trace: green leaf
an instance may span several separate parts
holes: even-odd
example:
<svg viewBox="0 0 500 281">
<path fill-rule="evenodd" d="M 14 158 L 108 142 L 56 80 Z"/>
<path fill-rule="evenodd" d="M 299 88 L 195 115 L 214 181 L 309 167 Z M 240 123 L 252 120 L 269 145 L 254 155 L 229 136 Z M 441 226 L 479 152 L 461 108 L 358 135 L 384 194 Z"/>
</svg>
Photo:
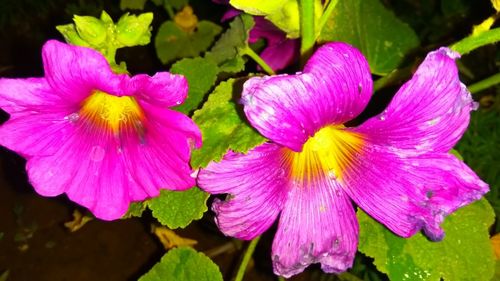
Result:
<svg viewBox="0 0 500 281">
<path fill-rule="evenodd" d="M 254 26 L 254 22 L 251 16 L 243 14 L 237 17 L 230 23 L 230 27 L 213 46 L 210 51 L 205 54 L 205 58 L 214 61 L 219 66 L 220 70 L 230 73 L 235 73 L 243 70 L 245 62 L 240 53 L 241 50 L 246 48 L 250 29 Z"/>
<path fill-rule="evenodd" d="M 121 17 L 116 25 L 116 39 L 122 44 L 119 46 L 131 46 L 144 45 L 149 44 L 151 35 L 151 30 L 150 25 L 153 19 L 153 13 L 143 13 L 137 16 L 125 14 Z"/>
<path fill-rule="evenodd" d="M 182 247 L 180 248 L 172 249 L 163 256 L 160 262 L 153 266 L 151 270 L 140 278 L 139 281 L 164 281 L 168 280 L 177 281 L 221 281 L 223 280 L 221 272 L 215 263 L 202 253 L 197 252 L 190 248 Z"/>
<path fill-rule="evenodd" d="M 189 87 L 188 96 L 184 103 L 174 109 L 187 114 L 188 114 L 193 110 L 199 108 L 200 105 L 207 93 L 214 84 L 217 78 L 217 75 L 219 71 L 218 66 L 212 61 L 198 57 L 196 58 L 189 58 L 183 59 L 177 62 L 171 67 L 170 72 L 173 73 L 184 75 L 188 81 Z"/>
<path fill-rule="evenodd" d="M 155 46 L 157 55 L 161 61 L 165 64 L 179 58 L 191 57 L 195 57 L 210 47 L 214 39 L 222 30 L 222 28 L 216 24 L 209 21 L 200 21 L 195 32 L 185 32 L 172 21 L 165 21 L 160 27 L 155 39 Z"/>
<path fill-rule="evenodd" d="M 288 0 L 276 0 L 272 1 L 266 0 L 229 0 L 230 4 L 237 9 L 242 10 L 249 14 L 263 16 L 275 13 L 280 10 L 283 6 Z"/>
<path fill-rule="evenodd" d="M 196 187 L 183 191 L 179 191 L 161 190 L 160 196 L 151 199 L 146 202 L 147 206 L 151 209 L 153 215 L 160 223 L 169 227 L 170 229 L 181 228 L 185 227 L 194 220 L 200 219 L 207 210 L 206 202 L 209 196 L 209 194 Z"/>
<path fill-rule="evenodd" d="M 237 152 L 245 152 L 259 144 L 263 143 L 265 139 L 242 119 L 244 115 L 241 106 L 237 104 L 240 96 L 243 80 L 230 79 L 220 84 L 209 96 L 207 101 L 200 110 L 194 112 L 193 119 L 200 128 L 203 136 L 203 145 L 201 149 L 193 151 L 192 155 L 191 164 L 193 168 L 204 167 L 212 160 L 217 161 L 230 149 Z"/>
<path fill-rule="evenodd" d="M 187 0 L 168 0 L 168 2 L 174 9 L 179 10 L 188 4 L 190 2 Z"/>
<path fill-rule="evenodd" d="M 147 0 L 120 0 L 120 9 L 123 10 L 129 9 L 134 10 L 143 10 L 144 8 L 144 6 Z"/>
<path fill-rule="evenodd" d="M 140 217 L 146 208 L 146 204 L 143 203 L 145 202 L 135 202 L 131 203 L 126 214 L 121 218 L 124 219 L 125 219 L 133 217 Z"/>
<path fill-rule="evenodd" d="M 319 39 L 322 41 L 343 41 L 351 44 L 360 49 L 363 54 L 367 57 L 372 73 L 380 75 L 385 75 L 398 67 L 407 53 L 419 45 L 419 40 L 416 34 L 408 25 L 397 18 L 392 12 L 388 10 L 377 0 L 339 0 L 338 4 L 322 30 Z"/>
<path fill-rule="evenodd" d="M 488 230 L 494 221 L 494 213 L 487 200 L 483 199 L 470 205 L 463 207 L 447 217 L 443 225 L 446 235 L 442 242 L 431 242 L 423 234 L 419 233 L 408 239 L 397 236 L 359 209 L 357 214 L 360 227 L 359 250 L 369 256 L 375 258 L 374 262 L 378 270 L 387 274 L 391 280 L 440 280 L 440 278 L 453 281 L 468 280 L 490 280 L 494 272 L 494 258 Z"/>
</svg>

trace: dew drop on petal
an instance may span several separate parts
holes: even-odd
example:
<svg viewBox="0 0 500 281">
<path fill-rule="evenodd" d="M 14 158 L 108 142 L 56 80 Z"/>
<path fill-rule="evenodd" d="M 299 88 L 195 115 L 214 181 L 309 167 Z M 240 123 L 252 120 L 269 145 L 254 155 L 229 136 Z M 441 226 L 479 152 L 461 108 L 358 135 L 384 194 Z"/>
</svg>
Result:
<svg viewBox="0 0 500 281">
<path fill-rule="evenodd" d="M 105 150 L 100 146 L 93 146 L 90 152 L 90 159 L 95 162 L 98 162 L 103 160 L 105 155 Z"/>
<path fill-rule="evenodd" d="M 74 113 L 67 115 L 64 119 L 69 121 L 73 123 L 77 122 L 78 121 L 80 117 L 79 113 L 76 112 Z"/>
<path fill-rule="evenodd" d="M 362 82 L 358 83 L 358 94 L 361 94 L 363 89 L 362 83 L 360 83 Z"/>
<path fill-rule="evenodd" d="M 179 100 L 175 102 L 176 105 L 180 105 L 182 102 L 183 101 Z"/>
</svg>

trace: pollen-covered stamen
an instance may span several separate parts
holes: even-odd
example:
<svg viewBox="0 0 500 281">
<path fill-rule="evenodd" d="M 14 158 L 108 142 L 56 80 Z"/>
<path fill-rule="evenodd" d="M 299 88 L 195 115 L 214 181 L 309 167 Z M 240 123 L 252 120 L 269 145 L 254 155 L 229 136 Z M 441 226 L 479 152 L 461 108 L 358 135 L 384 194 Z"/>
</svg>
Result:
<svg viewBox="0 0 500 281">
<path fill-rule="evenodd" d="M 329 126 L 321 129 L 305 143 L 301 152 L 295 152 L 286 148 L 285 156 L 285 160 L 290 168 L 290 175 L 294 181 L 306 182 L 310 182 L 327 177 L 333 178 L 341 180 L 345 171 L 355 163 L 357 154 L 362 152 L 362 148 L 364 141 L 362 135 L 348 131 L 342 126 Z"/>
<path fill-rule="evenodd" d="M 143 140 L 145 134 L 143 125 L 144 119 L 144 114 L 140 106 L 137 102 L 134 97 L 128 96 L 117 97 L 100 91 L 94 91 L 83 103 L 79 113 L 80 117 L 88 121 L 94 126 L 107 130 L 111 130 L 114 135 L 119 135 L 125 130 L 129 130 L 131 129 L 138 134 L 139 139 Z"/>
</svg>

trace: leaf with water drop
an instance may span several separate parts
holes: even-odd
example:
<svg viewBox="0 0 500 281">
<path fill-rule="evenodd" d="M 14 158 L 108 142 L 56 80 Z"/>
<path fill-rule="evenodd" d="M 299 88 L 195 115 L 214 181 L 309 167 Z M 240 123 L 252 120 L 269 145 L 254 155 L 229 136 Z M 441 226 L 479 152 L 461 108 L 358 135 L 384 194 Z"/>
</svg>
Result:
<svg viewBox="0 0 500 281">
<path fill-rule="evenodd" d="M 201 149 L 193 151 L 192 156 L 191 164 L 193 168 L 204 167 L 212 160 L 219 161 L 222 157 L 229 149 L 239 152 L 245 152 L 259 144 L 263 143 L 266 140 L 244 120 L 242 108 L 237 102 L 240 98 L 240 95 L 244 79 L 230 79 L 227 81 L 223 82 L 210 94 L 208 99 L 201 109 L 194 112 L 193 119 L 200 128 L 203 136 L 203 145 Z"/>
<path fill-rule="evenodd" d="M 490 280 L 494 273 L 494 257 L 489 237 L 489 227 L 494 223 L 494 213 L 487 200 L 483 199 L 470 205 L 463 207 L 447 217 L 442 225 L 446 235 L 442 241 L 434 242 L 427 239 L 422 233 L 418 233 L 410 238 L 406 239 L 395 235 L 385 227 L 359 209 L 357 215 L 360 227 L 359 251 L 373 258 L 378 270 L 387 274 L 391 280 L 447 280 L 451 281 L 470 280 Z"/>
<path fill-rule="evenodd" d="M 372 73 L 382 75 L 387 74 L 399 66 L 406 54 L 413 49 L 419 46 L 419 40 L 417 36 L 410 26 L 400 20 L 389 10 L 385 8 L 379 0 L 350 0 L 348 1 L 339 1 L 335 9 L 322 30 L 320 36 L 320 41 L 341 41 L 349 43 L 360 49 L 363 54 L 367 57 Z"/>
<path fill-rule="evenodd" d="M 197 252 L 193 249 L 186 247 L 182 247 L 168 251 L 157 264 L 152 267 L 150 271 L 141 277 L 138 281 L 162 281 L 166 280 L 179 281 L 221 281 L 223 280 L 221 272 L 215 263 L 202 253 Z"/>
</svg>

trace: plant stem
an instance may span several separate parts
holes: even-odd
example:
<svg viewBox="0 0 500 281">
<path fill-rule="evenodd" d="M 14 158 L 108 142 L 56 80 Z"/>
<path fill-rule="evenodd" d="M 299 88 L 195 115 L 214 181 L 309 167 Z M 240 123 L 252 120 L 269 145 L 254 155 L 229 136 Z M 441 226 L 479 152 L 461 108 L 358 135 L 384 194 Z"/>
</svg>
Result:
<svg viewBox="0 0 500 281">
<path fill-rule="evenodd" d="M 468 53 L 480 47 L 500 41 L 500 27 L 498 27 L 481 33 L 476 35 L 471 35 L 462 39 L 458 42 L 450 46 L 451 49 L 463 55 Z"/>
<path fill-rule="evenodd" d="M 252 49 L 248 46 L 244 47 L 246 48 L 240 50 L 240 54 L 243 55 L 247 55 L 255 61 L 267 74 L 271 75 L 275 75 L 275 73 L 271 67 Z"/>
<path fill-rule="evenodd" d="M 485 79 L 468 86 L 469 91 L 474 94 L 490 87 L 500 83 L 500 73 L 498 73 Z"/>
<path fill-rule="evenodd" d="M 173 10 L 172 6 L 169 1 L 170 0 L 164 0 L 163 3 L 163 5 L 167 12 L 170 18 L 171 19 L 173 20 L 175 16 L 175 14 Z"/>
<path fill-rule="evenodd" d="M 278 276 L 278 281 L 286 281 L 286 279 L 284 277 L 280 276 Z"/>
<path fill-rule="evenodd" d="M 251 241 L 246 250 L 244 254 L 243 259 L 238 269 L 236 277 L 235 276 L 234 281 L 242 281 L 247 267 L 249 262 L 258 242 L 259 242 L 260 238 L 260 236 L 258 236 Z"/>
<path fill-rule="evenodd" d="M 300 0 L 300 17 L 301 43 L 301 47 L 300 51 L 302 60 L 306 61 L 314 45 L 315 41 L 315 29 L 314 25 L 315 21 L 314 8 L 314 0 Z"/>
<path fill-rule="evenodd" d="M 338 0 L 330 0 L 327 5 L 327 6 L 322 15 L 320 19 L 319 25 L 317 30 L 318 30 L 317 34 L 315 34 L 315 38 L 317 38 L 321 32 L 324 26 L 328 20 L 331 14 L 336 6 L 338 2 Z"/>
</svg>

